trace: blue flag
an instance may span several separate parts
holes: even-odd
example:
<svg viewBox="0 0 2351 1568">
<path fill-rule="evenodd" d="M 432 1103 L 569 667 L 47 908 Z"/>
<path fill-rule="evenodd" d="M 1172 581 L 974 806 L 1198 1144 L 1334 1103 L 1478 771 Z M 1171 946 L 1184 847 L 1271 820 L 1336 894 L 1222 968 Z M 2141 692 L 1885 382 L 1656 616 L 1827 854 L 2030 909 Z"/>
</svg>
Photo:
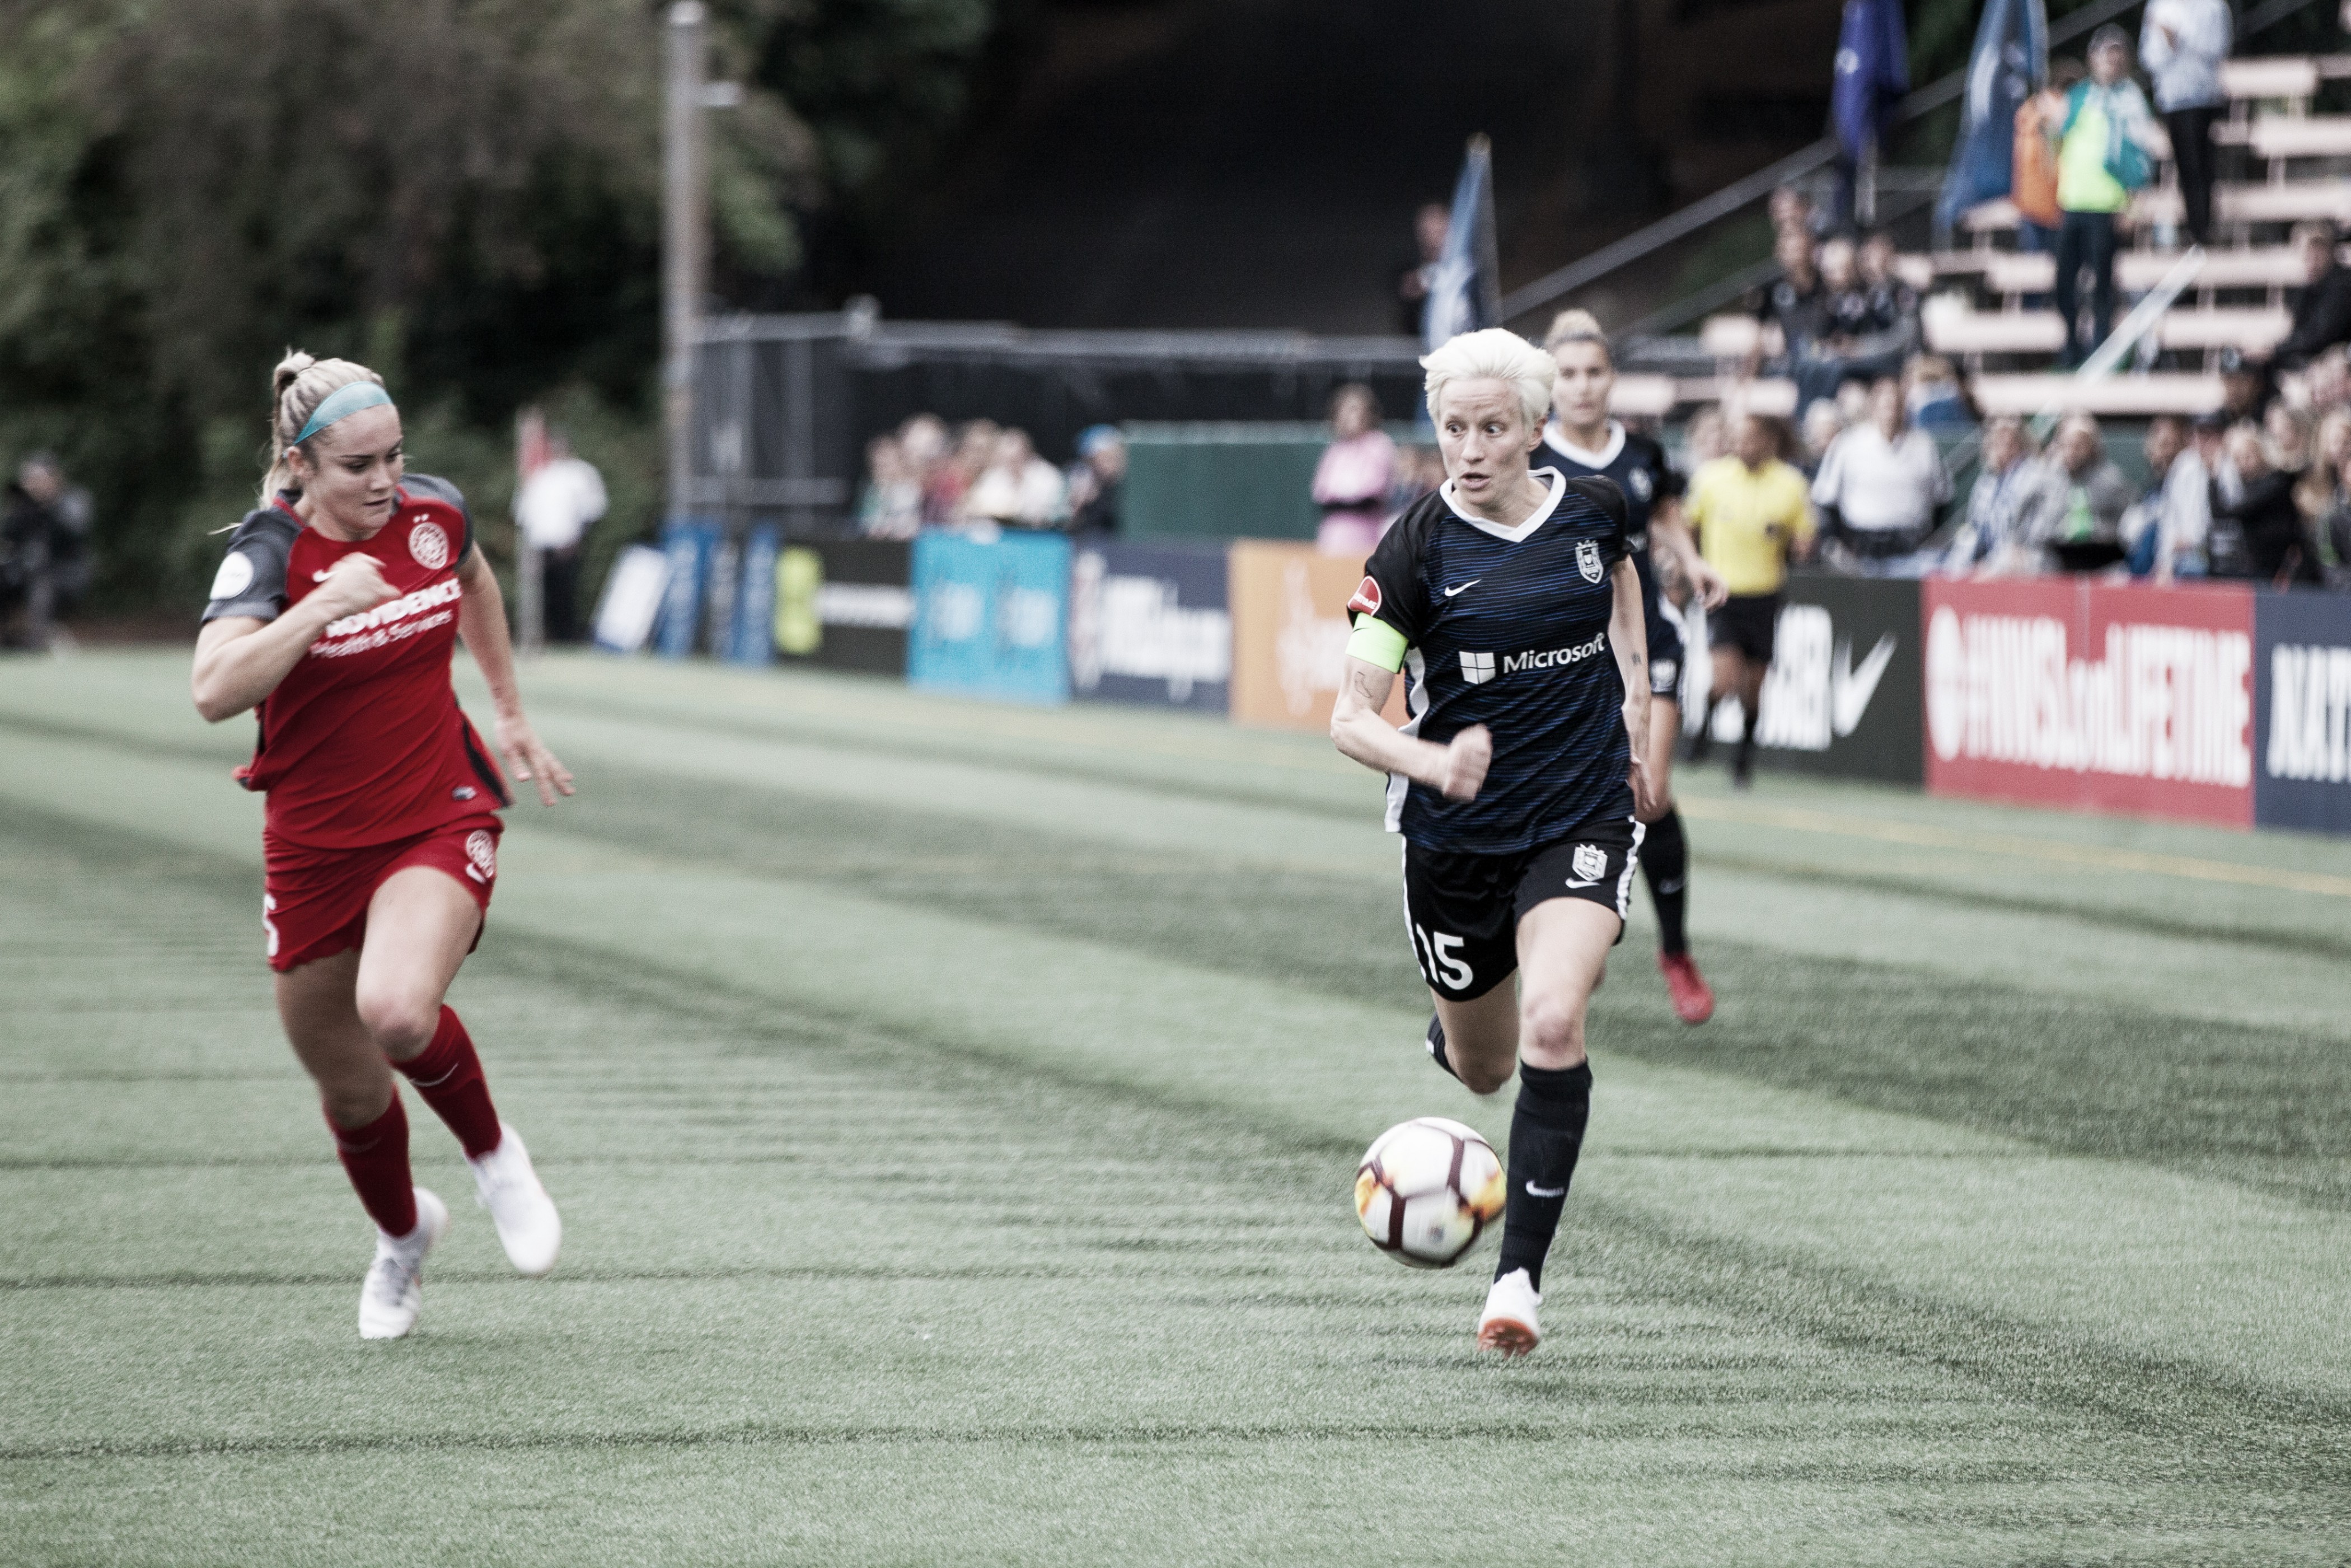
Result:
<svg viewBox="0 0 2351 1568">
<path fill-rule="evenodd" d="M 1832 90 L 1832 108 L 1836 134 L 1847 161 L 1859 161 L 1865 148 L 1878 140 L 1896 102 L 1909 91 L 1906 31 L 1900 0 L 1845 0 Z"/>
<path fill-rule="evenodd" d="M 2014 122 L 2017 110 L 2047 78 L 2047 24 L 2043 0 L 1988 0 L 1978 31 L 1969 68 L 1960 130 L 1936 211 L 1938 243 L 1946 245 L 1952 226 L 1962 213 L 1980 203 L 2008 194 L 2011 189 Z"/>
<path fill-rule="evenodd" d="M 1424 349 L 1433 350 L 1455 335 L 1499 323 L 1500 298 L 1492 189 L 1490 146 L 1485 136 L 1472 138 L 1457 183 L 1445 245 L 1434 270 L 1423 313 Z"/>
</svg>

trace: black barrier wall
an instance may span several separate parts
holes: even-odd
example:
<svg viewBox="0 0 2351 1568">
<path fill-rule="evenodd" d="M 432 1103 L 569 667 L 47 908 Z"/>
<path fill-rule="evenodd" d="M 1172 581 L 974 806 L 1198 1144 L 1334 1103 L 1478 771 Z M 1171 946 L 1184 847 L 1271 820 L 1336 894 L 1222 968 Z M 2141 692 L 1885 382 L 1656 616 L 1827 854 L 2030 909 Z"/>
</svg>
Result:
<svg viewBox="0 0 2351 1568">
<path fill-rule="evenodd" d="M 776 558 L 775 646 L 778 661 L 904 675 L 907 666 L 908 631 L 913 612 L 911 545 L 904 540 L 846 539 L 789 542 Z"/>
<path fill-rule="evenodd" d="M 1774 660 L 1765 685 L 1759 733 L 1760 764 L 1795 771 L 1917 786 L 1924 783 L 1920 588 L 1916 580 L 1792 576 L 1779 622 Z"/>
</svg>

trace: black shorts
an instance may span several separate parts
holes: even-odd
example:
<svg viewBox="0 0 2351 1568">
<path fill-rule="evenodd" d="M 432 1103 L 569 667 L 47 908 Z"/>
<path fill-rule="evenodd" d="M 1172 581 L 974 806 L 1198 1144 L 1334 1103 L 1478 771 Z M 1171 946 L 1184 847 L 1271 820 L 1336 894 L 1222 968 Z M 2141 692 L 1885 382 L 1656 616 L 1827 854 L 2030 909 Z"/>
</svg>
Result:
<svg viewBox="0 0 2351 1568">
<path fill-rule="evenodd" d="M 1754 664 L 1768 665 L 1773 657 L 1777 618 L 1783 599 L 1780 593 L 1759 595 L 1733 595 L 1719 609 L 1708 612 L 1708 640 L 1711 647 L 1732 647 Z"/>
<path fill-rule="evenodd" d="M 1594 820 L 1570 834 L 1527 851 L 1504 854 L 1458 853 L 1427 850 L 1406 841 L 1404 852 L 1405 904 L 1409 935 L 1422 974 L 1431 988 L 1450 1001 L 1472 1001 L 1509 978 L 1518 966 L 1515 928 L 1534 905 L 1552 898 L 1579 898 L 1599 904 L 1618 915 L 1620 941 L 1643 828 L 1628 815 Z"/>
<path fill-rule="evenodd" d="M 1652 698 L 1677 699 L 1686 653 L 1684 641 L 1677 621 L 1667 611 L 1655 572 L 1645 556 L 1635 556 L 1643 593 Z"/>
</svg>

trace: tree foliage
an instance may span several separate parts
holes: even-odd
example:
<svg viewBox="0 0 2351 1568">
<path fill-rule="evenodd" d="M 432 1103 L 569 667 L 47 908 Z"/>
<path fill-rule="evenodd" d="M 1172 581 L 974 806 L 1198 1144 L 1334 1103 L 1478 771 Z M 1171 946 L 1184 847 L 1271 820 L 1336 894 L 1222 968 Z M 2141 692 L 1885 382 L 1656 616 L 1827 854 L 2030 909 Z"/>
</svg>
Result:
<svg viewBox="0 0 2351 1568">
<path fill-rule="evenodd" d="M 632 0 L 0 0 L 0 456 L 52 445 L 100 497 L 105 588 L 118 602 L 185 592 L 209 562 L 204 532 L 231 519 L 258 476 L 268 369 L 287 345 L 362 359 L 385 374 L 410 414 L 414 461 L 457 476 L 488 517 L 503 509 L 505 426 L 519 402 L 556 396 L 643 463 L 659 446 L 621 431 L 653 420 L 659 328 L 662 6 Z M 717 69 L 750 86 L 742 108 L 713 115 L 713 211 L 725 277 L 781 280 L 801 261 L 804 216 L 881 185 L 954 131 L 992 26 L 994 0 L 746 0 L 714 7 Z M 623 476 L 615 490 L 651 497 L 657 487 Z"/>
</svg>

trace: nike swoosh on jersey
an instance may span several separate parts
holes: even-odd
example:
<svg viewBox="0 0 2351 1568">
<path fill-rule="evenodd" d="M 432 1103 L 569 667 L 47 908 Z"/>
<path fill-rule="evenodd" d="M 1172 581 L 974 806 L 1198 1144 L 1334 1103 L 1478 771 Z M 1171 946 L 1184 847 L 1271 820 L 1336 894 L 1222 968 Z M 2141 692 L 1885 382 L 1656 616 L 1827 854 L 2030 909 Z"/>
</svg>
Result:
<svg viewBox="0 0 2351 1568">
<path fill-rule="evenodd" d="M 1595 886 L 1599 884 L 1601 879 L 1597 878 L 1578 880 L 1571 879 L 1563 883 L 1567 888 L 1573 889 Z"/>
<path fill-rule="evenodd" d="M 1850 668 L 1851 652 L 1849 643 L 1840 643 L 1836 662 L 1832 665 L 1832 715 L 1834 732 L 1840 737 L 1850 736 L 1857 727 L 1896 649 L 1896 637 L 1888 632 L 1882 635 L 1857 669 Z"/>
<path fill-rule="evenodd" d="M 1479 578 L 1470 580 L 1457 586 L 1447 588 L 1443 591 L 1445 598 L 1451 599 L 1483 580 Z"/>
<path fill-rule="evenodd" d="M 1553 1189 L 1539 1187 L 1531 1180 L 1525 1184 L 1525 1191 L 1531 1196 L 1542 1198 L 1562 1197 L 1568 1189 L 1564 1186 Z"/>
</svg>

